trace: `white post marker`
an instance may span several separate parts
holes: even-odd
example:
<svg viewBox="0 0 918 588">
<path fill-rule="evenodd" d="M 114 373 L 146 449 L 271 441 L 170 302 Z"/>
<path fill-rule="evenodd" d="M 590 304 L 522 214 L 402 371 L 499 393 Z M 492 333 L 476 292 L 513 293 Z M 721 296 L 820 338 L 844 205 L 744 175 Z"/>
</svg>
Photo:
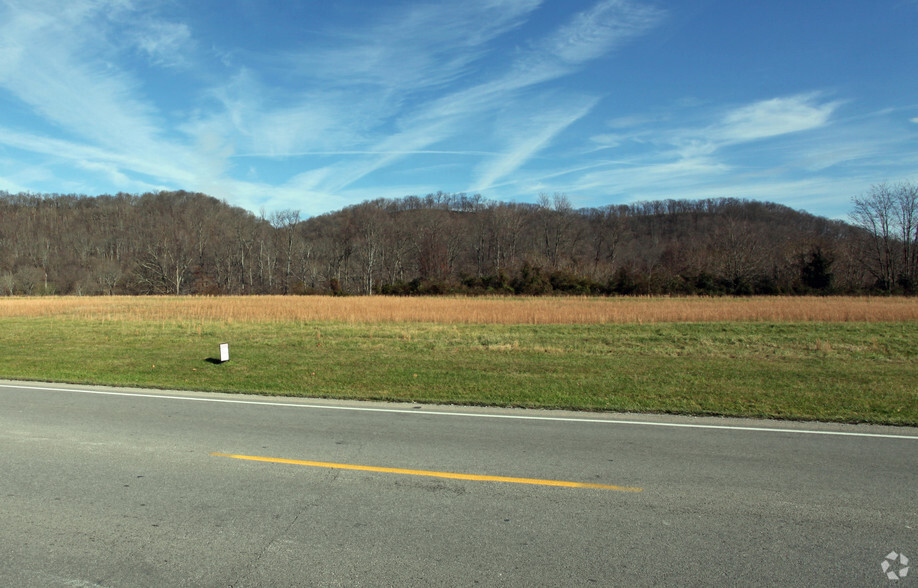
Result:
<svg viewBox="0 0 918 588">
<path fill-rule="evenodd" d="M 229 356 L 228 343 L 221 343 L 219 347 L 220 351 L 220 363 L 224 363 L 229 361 Z"/>
</svg>

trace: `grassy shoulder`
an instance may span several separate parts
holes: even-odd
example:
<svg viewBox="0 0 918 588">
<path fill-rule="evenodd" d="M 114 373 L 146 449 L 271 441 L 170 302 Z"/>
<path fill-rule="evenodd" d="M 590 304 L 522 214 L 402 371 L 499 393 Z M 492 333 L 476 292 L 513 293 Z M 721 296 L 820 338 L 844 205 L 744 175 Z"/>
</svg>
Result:
<svg viewBox="0 0 918 588">
<path fill-rule="evenodd" d="M 279 395 L 591 410 L 656 412 L 918 425 L 918 329 L 913 322 L 879 323 L 680 323 L 589 325 L 470 325 L 318 322 L 244 323 L 201 320 L 94 320 L 56 317 L 0 318 L 0 378 Z M 207 360 L 217 357 L 220 342 L 229 342 L 231 361 L 220 366 Z"/>
</svg>

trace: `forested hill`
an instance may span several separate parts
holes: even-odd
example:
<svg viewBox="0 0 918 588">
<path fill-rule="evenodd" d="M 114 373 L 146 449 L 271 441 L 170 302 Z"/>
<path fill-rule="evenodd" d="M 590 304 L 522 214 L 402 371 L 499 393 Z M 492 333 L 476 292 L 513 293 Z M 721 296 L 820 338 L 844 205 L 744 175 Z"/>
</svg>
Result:
<svg viewBox="0 0 918 588">
<path fill-rule="evenodd" d="M 775 204 L 729 199 L 692 201 L 676 200 L 574 210 L 565 196 L 541 197 L 538 204 L 489 202 L 478 196 L 442 194 L 367 202 L 306 220 L 290 209 L 260 217 L 206 195 L 181 191 L 92 197 L 0 193 L 0 293 L 5 294 L 254 294 L 271 293 L 410 294 L 414 293 L 587 294 L 750 294 L 862 292 L 879 286 L 869 256 L 870 234 L 851 225 L 814 216 Z"/>
</svg>

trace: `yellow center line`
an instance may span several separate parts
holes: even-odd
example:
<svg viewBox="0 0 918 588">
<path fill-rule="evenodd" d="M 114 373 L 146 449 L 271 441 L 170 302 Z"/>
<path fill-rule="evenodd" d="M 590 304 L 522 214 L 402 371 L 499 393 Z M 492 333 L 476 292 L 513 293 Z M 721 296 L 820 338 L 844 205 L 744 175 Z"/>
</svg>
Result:
<svg viewBox="0 0 918 588">
<path fill-rule="evenodd" d="M 579 488 L 589 488 L 622 491 L 627 492 L 642 492 L 643 488 L 600 484 L 565 481 L 481 475 L 382 467 L 299 460 L 280 458 L 213 453 L 210 455 L 245 460 L 326 468 L 400 474 L 464 480 L 498 482 Z"/>
</svg>

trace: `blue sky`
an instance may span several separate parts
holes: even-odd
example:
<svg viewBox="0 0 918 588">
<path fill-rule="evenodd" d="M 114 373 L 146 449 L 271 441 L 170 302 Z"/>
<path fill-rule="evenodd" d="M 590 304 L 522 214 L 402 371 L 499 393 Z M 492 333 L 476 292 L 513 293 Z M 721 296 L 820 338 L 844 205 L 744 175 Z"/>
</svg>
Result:
<svg viewBox="0 0 918 588">
<path fill-rule="evenodd" d="M 297 209 L 311 216 L 370 199 L 441 191 L 479 193 L 492 200 L 535 202 L 540 193 L 565 193 L 577 208 L 671 198 L 736 197 L 777 202 L 820 215 L 843 218 L 850 210 L 850 199 L 877 183 L 917 179 L 918 167 L 918 0 L 682 0 L 675 2 L 632 0 L 463 0 L 459 1 L 325 0 L 0 0 L 0 190 L 96 194 L 174 189 L 204 192 L 255 212 Z"/>
</svg>

